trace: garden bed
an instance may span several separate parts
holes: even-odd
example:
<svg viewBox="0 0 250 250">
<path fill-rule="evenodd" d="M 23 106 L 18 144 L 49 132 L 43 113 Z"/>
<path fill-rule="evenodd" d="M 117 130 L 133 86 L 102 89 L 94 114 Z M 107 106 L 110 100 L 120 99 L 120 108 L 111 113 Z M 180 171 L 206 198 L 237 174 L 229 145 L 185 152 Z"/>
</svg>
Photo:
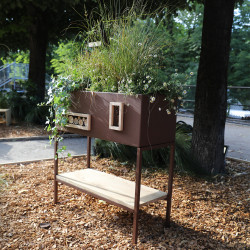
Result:
<svg viewBox="0 0 250 250">
<path fill-rule="evenodd" d="M 122 209 L 99 200 L 63 185 L 59 185 L 59 204 L 53 205 L 53 161 L 42 161 L 36 163 L 0 166 L 1 177 L 8 182 L 2 183 L 0 201 L 1 234 L 0 249 L 101 249 L 131 249 L 131 230 L 133 218 L 132 214 Z M 142 207 L 140 215 L 138 249 L 246 249 L 250 243 L 247 237 L 247 229 L 249 225 L 249 192 L 250 188 L 249 179 L 249 164 L 227 161 L 228 174 L 224 176 L 218 176 L 211 181 L 176 173 L 174 178 L 173 201 L 171 217 L 172 221 L 172 227 L 167 229 L 163 228 L 165 213 L 166 201 L 161 201 Z M 120 164 L 114 161 L 106 159 L 99 159 L 91 161 L 93 168 L 116 175 L 129 180 L 134 180 L 135 175 L 133 167 Z M 144 170 L 142 176 L 142 184 L 165 191 L 167 187 L 167 174 L 161 170 Z M 70 158 L 60 163 L 60 170 L 64 172 L 79 169 L 83 166 L 86 159 L 81 158 Z M 47 229 L 41 227 L 40 223 L 46 223 Z"/>
</svg>

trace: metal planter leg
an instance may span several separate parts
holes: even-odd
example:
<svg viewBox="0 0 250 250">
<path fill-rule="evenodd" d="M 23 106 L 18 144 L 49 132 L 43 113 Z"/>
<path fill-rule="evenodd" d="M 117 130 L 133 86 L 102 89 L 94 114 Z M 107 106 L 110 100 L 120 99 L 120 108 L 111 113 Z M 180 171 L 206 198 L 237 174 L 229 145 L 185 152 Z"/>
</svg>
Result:
<svg viewBox="0 0 250 250">
<path fill-rule="evenodd" d="M 141 148 L 137 148 L 137 158 L 136 169 L 136 173 L 135 192 L 135 199 L 134 206 L 133 225 L 133 238 L 132 240 L 133 244 L 137 244 L 138 232 L 138 222 L 139 214 L 140 196 L 141 177 L 142 159 L 142 152 Z"/>
<path fill-rule="evenodd" d="M 166 221 L 165 225 L 166 227 L 170 227 L 170 220 L 171 206 L 172 194 L 173 178 L 174 160 L 175 149 L 175 145 L 171 145 L 170 160 L 169 172 L 168 189 L 167 204 L 166 217 Z"/>
<path fill-rule="evenodd" d="M 58 141 L 56 136 L 54 144 L 54 203 L 55 205 L 58 201 L 58 182 L 56 181 L 56 177 L 58 174 L 58 151 L 57 153 L 58 147 Z"/>
<path fill-rule="evenodd" d="M 91 149 L 91 137 L 88 136 L 87 139 L 87 168 L 90 168 L 90 163 Z"/>
</svg>

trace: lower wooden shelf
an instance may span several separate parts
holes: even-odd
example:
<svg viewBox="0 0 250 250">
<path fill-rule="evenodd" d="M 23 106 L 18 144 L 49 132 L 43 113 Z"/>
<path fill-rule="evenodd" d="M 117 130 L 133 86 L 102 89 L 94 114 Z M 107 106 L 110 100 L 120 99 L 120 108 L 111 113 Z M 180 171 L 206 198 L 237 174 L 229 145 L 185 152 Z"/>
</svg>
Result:
<svg viewBox="0 0 250 250">
<path fill-rule="evenodd" d="M 110 203 L 131 211 L 134 211 L 135 189 L 135 182 L 130 181 L 119 177 L 92 169 L 91 168 L 56 175 L 56 181 L 75 188 L 80 190 L 95 197 L 109 202 Z M 148 187 L 144 185 L 141 185 L 140 202 L 140 206 L 153 202 L 167 198 L 167 193 Z"/>
</svg>

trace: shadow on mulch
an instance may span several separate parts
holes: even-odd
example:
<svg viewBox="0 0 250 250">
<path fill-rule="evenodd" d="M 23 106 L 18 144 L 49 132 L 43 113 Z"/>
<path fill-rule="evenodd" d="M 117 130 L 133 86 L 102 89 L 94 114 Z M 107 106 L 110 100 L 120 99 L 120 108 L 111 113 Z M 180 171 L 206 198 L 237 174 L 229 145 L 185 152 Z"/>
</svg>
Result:
<svg viewBox="0 0 250 250">
<path fill-rule="evenodd" d="M 0 233 L 3 237 L 0 241 L 0 246 L 15 249 L 21 248 L 26 249 L 92 249 L 131 249 L 133 214 L 87 195 L 64 185 L 59 185 L 59 204 L 53 205 L 53 160 L 35 163 L 0 166 L 0 170 L 9 185 L 5 187 L 0 195 L 0 217 L 1 221 Z M 187 176 L 175 175 L 173 202 L 171 217 L 172 221 L 170 228 L 164 228 L 166 209 L 166 201 L 161 201 L 147 205 L 141 208 L 139 219 L 139 235 L 137 249 L 247 249 L 248 245 L 247 230 L 249 223 L 247 206 L 249 185 L 248 164 L 230 163 L 231 174 L 217 181 L 209 182 Z M 104 159 L 91 162 L 94 168 L 105 171 L 110 170 L 115 174 L 131 179 L 135 176 L 133 171 L 124 171 L 124 166 L 114 168 L 114 162 Z M 143 181 L 145 185 L 157 185 L 161 190 L 166 183 L 167 178 L 166 174 L 159 172 L 148 176 L 144 176 Z M 83 157 L 70 159 L 60 162 L 60 171 L 70 171 L 82 168 Z M 51 227 L 47 229 L 39 228 L 40 223 L 50 223 Z"/>
<path fill-rule="evenodd" d="M 153 246 L 159 246 L 166 249 L 170 247 L 177 247 L 180 249 L 202 249 L 221 249 L 230 249 L 234 248 L 232 245 L 216 239 L 213 239 L 213 233 L 208 231 L 200 232 L 184 226 L 175 222 L 171 221 L 171 226 L 168 228 L 164 227 L 165 219 L 158 215 L 151 215 L 144 211 L 140 211 L 139 226 L 139 231 L 138 242 L 144 243 L 148 243 Z M 126 235 L 127 233 L 127 228 L 130 227 L 131 229 L 131 236 L 132 238 L 133 224 L 133 214 L 126 211 L 122 211 L 115 214 L 120 218 L 116 220 L 112 219 L 108 222 L 112 225 L 112 230 L 119 230 Z M 248 249 L 247 248 L 247 245 L 241 247 Z"/>
</svg>

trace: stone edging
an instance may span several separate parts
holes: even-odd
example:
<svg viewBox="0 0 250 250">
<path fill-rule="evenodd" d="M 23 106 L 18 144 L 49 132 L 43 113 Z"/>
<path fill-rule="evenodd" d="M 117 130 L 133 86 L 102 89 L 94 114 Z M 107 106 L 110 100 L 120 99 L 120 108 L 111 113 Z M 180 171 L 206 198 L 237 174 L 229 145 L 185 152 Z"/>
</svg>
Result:
<svg viewBox="0 0 250 250">
<path fill-rule="evenodd" d="M 226 159 L 235 161 L 240 162 L 241 162 L 245 163 L 250 164 L 250 161 L 244 160 L 238 158 L 230 157 L 226 157 Z"/>
</svg>

